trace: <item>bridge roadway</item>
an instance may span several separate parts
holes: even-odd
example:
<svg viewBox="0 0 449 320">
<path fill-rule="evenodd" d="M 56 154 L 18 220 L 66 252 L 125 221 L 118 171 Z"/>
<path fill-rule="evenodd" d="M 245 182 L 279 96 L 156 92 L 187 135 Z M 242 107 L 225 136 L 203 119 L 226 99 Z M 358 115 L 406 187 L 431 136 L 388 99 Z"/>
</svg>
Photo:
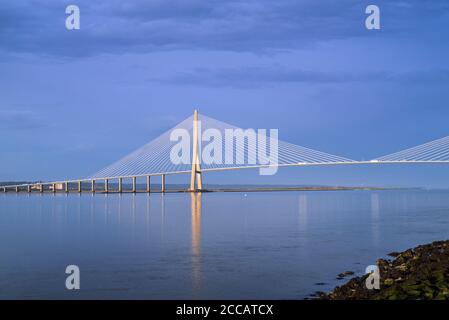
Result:
<svg viewBox="0 0 449 320">
<path fill-rule="evenodd" d="M 189 190 L 167 190 L 165 186 L 165 180 L 167 175 L 184 174 L 192 174 L 189 169 L 184 171 L 179 171 L 145 174 L 129 176 L 95 178 L 95 179 L 90 178 L 44 182 L 36 182 L 27 184 L 7 185 L 0 186 L 0 192 L 26 192 L 30 193 L 34 192 L 43 193 L 69 192 L 116 193 L 144 193 L 157 192 L 161 193 L 170 192 L 185 192 Z M 301 167 L 324 166 L 357 165 L 411 164 L 449 164 L 449 160 L 403 160 L 389 161 L 371 160 L 369 161 L 356 161 L 334 162 L 304 162 L 287 164 L 271 165 L 250 165 L 229 167 L 201 169 L 201 173 L 224 171 L 267 168 L 272 167 Z M 161 177 L 161 188 L 157 190 L 151 189 L 151 177 Z M 146 189 L 142 190 L 137 188 L 137 178 L 146 178 Z M 131 190 L 123 190 L 123 179 L 132 179 L 132 186 Z M 117 180 L 117 189 L 110 189 L 110 180 Z M 96 185 L 97 181 L 102 181 L 103 188 L 99 189 Z M 83 184 L 90 183 L 89 188 L 83 188 Z M 69 188 L 74 184 L 76 188 Z"/>
</svg>

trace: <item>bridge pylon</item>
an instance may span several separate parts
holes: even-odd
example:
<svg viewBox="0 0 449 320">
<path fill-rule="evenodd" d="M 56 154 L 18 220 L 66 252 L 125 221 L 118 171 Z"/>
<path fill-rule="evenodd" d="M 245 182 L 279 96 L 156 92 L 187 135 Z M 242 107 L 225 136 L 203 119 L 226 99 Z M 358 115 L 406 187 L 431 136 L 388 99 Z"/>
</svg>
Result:
<svg viewBox="0 0 449 320">
<path fill-rule="evenodd" d="M 198 111 L 196 110 L 194 111 L 193 126 L 193 133 L 192 156 L 192 162 L 191 175 L 190 192 L 202 191 L 202 177 L 200 161 L 199 148 L 199 118 Z"/>
</svg>

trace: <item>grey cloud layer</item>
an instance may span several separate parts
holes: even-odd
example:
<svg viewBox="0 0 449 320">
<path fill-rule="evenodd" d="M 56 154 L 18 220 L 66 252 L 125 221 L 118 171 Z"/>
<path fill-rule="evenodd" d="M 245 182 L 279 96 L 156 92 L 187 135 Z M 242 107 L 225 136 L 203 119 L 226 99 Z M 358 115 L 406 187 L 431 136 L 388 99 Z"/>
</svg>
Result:
<svg viewBox="0 0 449 320">
<path fill-rule="evenodd" d="M 21 130 L 36 129 L 41 128 L 46 126 L 45 122 L 37 115 L 35 113 L 27 111 L 10 111 L 0 110 L 0 129 L 7 130 Z"/>
<path fill-rule="evenodd" d="M 325 1 L 321 0 L 308 1 L 296 0 L 271 1 L 265 0 L 160 0 L 146 1 L 142 0 L 128 1 L 109 0 L 89 1 L 85 0 L 71 1 L 50 0 L 46 1 L 25 0 L 2 3 L 0 14 L 0 52 L 15 53 L 26 53 L 65 57 L 89 56 L 106 53 L 119 54 L 125 52 L 147 52 L 178 49 L 199 49 L 259 52 L 263 51 L 293 49 L 307 46 L 315 42 L 366 35 L 363 25 L 364 19 L 364 9 L 369 2 L 356 0 Z M 413 18 L 422 15 L 434 18 L 439 15 L 447 14 L 449 7 L 447 1 L 440 0 L 428 1 L 416 1 L 412 0 L 397 2 L 378 0 L 379 5 L 385 5 L 385 9 L 398 28 L 404 20 L 400 12 L 405 12 Z M 69 32 L 64 28 L 65 6 L 74 3 L 79 5 L 81 10 L 81 30 Z"/>
<path fill-rule="evenodd" d="M 278 67 L 274 68 L 250 67 L 244 68 L 221 68 L 217 69 L 197 68 L 191 72 L 178 74 L 171 77 L 159 78 L 151 78 L 150 81 L 167 83 L 172 84 L 214 87 L 258 87 L 277 84 L 299 83 L 316 84 L 358 82 L 389 81 L 389 82 L 418 84 L 423 83 L 447 83 L 449 80 L 449 70 L 445 69 L 437 70 L 429 70 L 413 71 L 401 73 L 383 72 L 348 73 L 338 72 L 324 72 Z"/>
</svg>

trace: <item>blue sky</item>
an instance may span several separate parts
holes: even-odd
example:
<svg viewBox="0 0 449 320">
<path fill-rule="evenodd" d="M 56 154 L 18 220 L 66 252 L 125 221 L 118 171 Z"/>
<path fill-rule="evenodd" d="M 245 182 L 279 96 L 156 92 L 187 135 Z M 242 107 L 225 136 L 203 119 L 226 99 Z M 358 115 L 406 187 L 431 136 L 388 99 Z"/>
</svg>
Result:
<svg viewBox="0 0 449 320">
<path fill-rule="evenodd" d="M 195 107 L 209 116 L 243 127 L 279 128 L 282 140 L 354 159 L 369 159 L 448 135 L 449 104 L 449 3 L 443 0 L 363 1 L 342 0 L 338 1 L 167 0 L 149 1 L 61 1 L 11 1 L 0 4 L 0 180 L 76 178 L 88 176 L 149 141 L 190 115 Z M 257 171 L 234 174 L 213 174 L 205 181 L 232 183 L 269 183 L 395 185 L 449 187 L 449 166 L 384 167 L 284 169 L 274 177 L 259 177 Z M 65 29 L 65 7 L 69 4 L 79 5 L 81 12 L 81 30 L 71 31 Z M 366 30 L 365 25 L 365 9 L 368 4 L 377 4 L 381 10 L 381 30 Z"/>
</svg>

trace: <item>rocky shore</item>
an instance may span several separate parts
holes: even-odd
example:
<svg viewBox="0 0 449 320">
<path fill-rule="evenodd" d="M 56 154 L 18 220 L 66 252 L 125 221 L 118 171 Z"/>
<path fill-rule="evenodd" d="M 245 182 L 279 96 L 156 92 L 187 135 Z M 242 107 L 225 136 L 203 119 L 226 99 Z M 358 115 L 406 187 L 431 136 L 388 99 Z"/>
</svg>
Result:
<svg viewBox="0 0 449 320">
<path fill-rule="evenodd" d="M 344 285 L 337 287 L 330 294 L 321 293 L 317 299 L 332 300 L 449 300 L 449 240 L 447 240 L 419 246 L 399 253 L 395 252 L 389 254 L 394 260 L 381 259 L 376 262 L 379 269 L 380 281 L 380 288 L 369 290 L 366 286 L 366 281 L 368 275 L 354 278 Z"/>
</svg>

